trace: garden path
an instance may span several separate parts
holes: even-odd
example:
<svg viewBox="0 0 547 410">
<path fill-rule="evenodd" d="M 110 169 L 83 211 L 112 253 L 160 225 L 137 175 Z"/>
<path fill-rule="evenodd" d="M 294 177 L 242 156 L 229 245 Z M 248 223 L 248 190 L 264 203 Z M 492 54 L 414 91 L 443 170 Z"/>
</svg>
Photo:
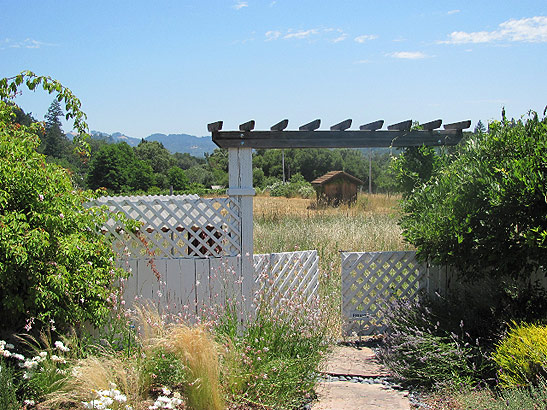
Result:
<svg viewBox="0 0 547 410">
<path fill-rule="evenodd" d="M 388 370 L 379 363 L 373 350 L 368 347 L 346 346 L 337 346 L 329 356 L 324 371 L 325 381 L 321 383 L 318 389 L 318 400 L 312 405 L 311 410 L 365 410 L 369 409 L 382 410 L 410 410 L 410 404 L 407 391 L 397 389 L 385 379 L 390 376 Z"/>
</svg>

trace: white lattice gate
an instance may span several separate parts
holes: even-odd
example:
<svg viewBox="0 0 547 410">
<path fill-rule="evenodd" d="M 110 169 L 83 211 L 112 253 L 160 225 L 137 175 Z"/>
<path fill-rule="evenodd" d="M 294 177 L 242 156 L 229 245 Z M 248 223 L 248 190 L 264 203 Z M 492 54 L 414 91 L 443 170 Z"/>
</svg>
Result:
<svg viewBox="0 0 547 410">
<path fill-rule="evenodd" d="M 263 254 L 254 255 L 255 289 L 259 291 L 264 290 L 268 297 L 275 301 L 284 298 L 300 297 L 307 302 L 316 294 L 319 284 L 319 258 L 316 250 L 309 250 L 307 251 L 300 251 L 279 253 Z"/>
<path fill-rule="evenodd" d="M 418 291 L 426 286 L 426 280 L 427 267 L 417 261 L 413 251 L 402 251 L 398 252 L 342 252 L 342 311 L 345 323 L 344 334 L 369 335 L 382 332 L 386 329 L 383 320 L 383 310 L 388 303 L 398 298 L 413 298 L 418 296 Z"/>
</svg>

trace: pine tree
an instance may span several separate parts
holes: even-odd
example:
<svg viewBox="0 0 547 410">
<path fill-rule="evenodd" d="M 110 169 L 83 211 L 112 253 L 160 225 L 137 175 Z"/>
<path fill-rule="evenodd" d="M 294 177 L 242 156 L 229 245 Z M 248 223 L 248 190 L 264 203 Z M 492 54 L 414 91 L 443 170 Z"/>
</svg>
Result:
<svg viewBox="0 0 547 410">
<path fill-rule="evenodd" d="M 62 130 L 60 117 L 64 115 L 63 111 L 58 100 L 55 99 L 51 104 L 45 116 L 45 132 L 43 137 L 41 150 L 45 155 L 60 158 L 64 157 L 68 148 L 69 142 L 67 138 Z"/>
</svg>

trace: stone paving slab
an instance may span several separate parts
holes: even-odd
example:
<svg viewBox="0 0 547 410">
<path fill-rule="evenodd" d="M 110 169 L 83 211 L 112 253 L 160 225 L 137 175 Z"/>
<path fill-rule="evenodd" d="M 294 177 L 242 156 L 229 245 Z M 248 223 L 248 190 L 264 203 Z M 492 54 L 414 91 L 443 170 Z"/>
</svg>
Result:
<svg viewBox="0 0 547 410">
<path fill-rule="evenodd" d="M 334 375 L 344 375 L 359 376 L 368 378 L 373 377 L 384 377 L 389 375 L 388 370 L 382 365 L 378 361 L 373 350 L 367 347 L 336 346 L 327 358 L 325 367 L 323 369 L 323 373 Z"/>
<path fill-rule="evenodd" d="M 318 396 L 318 401 L 312 404 L 312 410 L 385 410 L 410 410 L 410 404 L 407 396 L 407 392 L 395 390 L 387 386 L 380 384 L 360 384 L 348 382 L 326 382 L 320 384 L 317 390 Z"/>
</svg>

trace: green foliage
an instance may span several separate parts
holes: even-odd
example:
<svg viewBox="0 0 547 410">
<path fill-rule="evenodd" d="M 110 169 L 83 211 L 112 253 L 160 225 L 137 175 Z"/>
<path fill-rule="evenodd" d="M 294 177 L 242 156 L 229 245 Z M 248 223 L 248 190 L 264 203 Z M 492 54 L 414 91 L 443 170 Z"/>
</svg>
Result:
<svg viewBox="0 0 547 410">
<path fill-rule="evenodd" d="M 315 195 L 315 191 L 310 183 L 305 180 L 301 174 L 296 174 L 291 177 L 290 181 L 284 184 L 280 181 L 276 182 L 268 187 L 271 196 L 275 197 L 279 196 L 283 196 L 289 198 L 298 197 L 307 198 L 311 198 Z"/>
<path fill-rule="evenodd" d="M 196 165 L 201 165 L 205 163 L 205 159 L 192 156 L 188 153 L 181 153 L 177 152 L 173 154 L 173 158 L 176 166 L 177 166 L 184 170 L 188 169 Z"/>
<path fill-rule="evenodd" d="M 59 158 L 65 157 L 67 156 L 70 143 L 61 129 L 61 122 L 59 118 L 63 116 L 63 112 L 59 102 L 56 98 L 50 106 L 45 117 L 45 131 L 42 137 L 41 152 L 48 156 Z"/>
<path fill-rule="evenodd" d="M 154 179 L 154 175 L 153 170 L 150 164 L 137 158 L 133 149 L 127 143 L 123 143 L 106 145 L 102 146 L 99 152 L 92 158 L 87 176 L 87 184 L 91 189 L 105 188 L 114 193 L 126 192 L 132 190 L 147 190 L 153 185 Z"/>
<path fill-rule="evenodd" d="M 429 181 L 437 172 L 442 162 L 441 158 L 436 152 L 434 148 L 425 146 L 419 147 L 411 147 L 405 148 L 403 152 L 399 156 L 393 157 L 391 164 L 391 169 L 398 186 L 404 197 L 411 195 L 413 191 Z"/>
<path fill-rule="evenodd" d="M 515 388 L 508 388 L 501 391 L 497 391 L 485 388 L 476 388 L 457 386 L 448 386 L 436 392 L 427 400 L 428 408 L 435 410 L 542 410 L 547 408 L 547 383 L 542 379 L 537 386 L 527 386 Z"/>
<path fill-rule="evenodd" d="M 185 367 L 179 356 L 173 353 L 168 351 L 161 347 L 158 347 L 147 352 L 142 364 L 144 375 L 150 379 L 149 385 L 160 389 L 163 386 L 178 386 L 186 382 Z"/>
<path fill-rule="evenodd" d="M 324 323 L 310 312 L 293 301 L 284 306 L 280 304 L 275 311 L 266 303 L 261 306 L 252 322 L 242 332 L 235 309 L 226 309 L 225 313 L 216 329 L 218 338 L 233 349 L 231 362 L 229 355 L 225 360 L 225 373 L 223 377 L 228 390 L 236 401 L 240 399 L 268 407 L 285 409 L 300 408 L 313 398 L 317 377 L 317 369 L 328 347 L 328 340 Z"/>
<path fill-rule="evenodd" d="M 65 116 L 66 120 L 73 120 L 73 127 L 79 134 L 76 138 L 77 146 L 82 155 L 89 155 L 88 149 L 89 147 L 85 141 L 88 137 L 88 126 L 86 122 L 87 115 L 81 109 L 81 103 L 79 99 L 75 97 L 71 90 L 63 86 L 59 81 L 55 80 L 48 76 L 38 76 L 30 71 L 24 71 L 13 77 L 0 79 L 0 98 L 5 104 L 15 97 L 21 85 L 25 84 L 29 90 L 34 91 L 40 86 L 50 94 L 55 94 L 57 101 L 64 102 L 66 115 Z M 6 120 L 7 118 L 0 114 L 0 120 Z M 10 112 L 9 117 L 13 116 Z"/>
<path fill-rule="evenodd" d="M 15 372 L 12 367 L 7 364 L 7 361 L 0 357 L 0 408 L 7 410 L 19 410 L 20 408 L 17 398 L 18 381 Z"/>
<path fill-rule="evenodd" d="M 498 277 L 528 275 L 544 264 L 547 241 L 547 124 L 547 120 L 538 118 L 533 112 L 525 121 L 514 124 L 506 122 L 490 123 L 489 134 L 477 134 L 467 140 L 451 163 L 443 165 L 434 178 L 414 191 L 403 203 L 403 209 L 406 213 L 401 222 L 405 238 L 417 248 L 419 257 L 438 264 L 456 266 L 467 279 L 489 274 Z"/>
<path fill-rule="evenodd" d="M 402 380 L 413 385 L 425 386 L 430 387 L 450 381 L 459 384 L 470 384 L 480 382 L 485 376 L 491 372 L 491 367 L 483 358 L 478 339 L 474 340 L 467 331 L 462 320 L 458 329 L 454 329 L 451 323 L 437 314 L 446 312 L 439 308 L 435 309 L 432 303 L 422 303 L 414 301 L 402 300 L 393 303 L 385 314 L 385 322 L 388 328 L 380 356 L 386 365 Z"/>
<path fill-rule="evenodd" d="M 29 128 L 15 123 L 12 105 L 0 100 L 0 315 L 3 319 L 0 325 L 1 331 L 17 331 L 54 320 L 59 330 L 88 321 L 92 324 L 98 324 L 109 313 L 109 302 L 113 283 L 126 272 L 115 267 L 113 253 L 108 239 L 98 232 L 109 214 L 97 208 L 87 208 L 83 206 L 94 194 L 76 190 L 66 170 L 46 162 L 45 157 L 36 151 L 40 141 L 36 135 L 40 130 L 40 124 L 32 124 Z M 31 84 L 36 86 L 38 79 L 43 79 L 46 88 L 52 84 L 60 99 L 66 98 L 67 116 L 75 119 L 81 129 L 85 128 L 84 114 L 79 111 L 79 100 L 70 101 L 72 94 L 58 83 L 43 77 L 33 77 Z M 10 83 L 7 79 L 0 80 L 0 92 L 5 93 L 6 88 L 13 92 L 24 79 L 18 76 Z"/>
<path fill-rule="evenodd" d="M 493 359 L 499 367 L 499 378 L 500 384 L 504 387 L 524 386 L 530 384 L 536 385 L 540 379 L 547 377 L 547 326 L 523 323 L 518 325 L 514 321 L 512 326 L 504 340 L 499 343 L 496 350 L 493 355 Z"/>
<path fill-rule="evenodd" d="M 169 183 L 173 188 L 175 190 L 186 190 L 189 186 L 189 180 L 185 172 L 180 168 L 176 166 L 170 168 L 168 172 L 168 177 Z"/>
</svg>

